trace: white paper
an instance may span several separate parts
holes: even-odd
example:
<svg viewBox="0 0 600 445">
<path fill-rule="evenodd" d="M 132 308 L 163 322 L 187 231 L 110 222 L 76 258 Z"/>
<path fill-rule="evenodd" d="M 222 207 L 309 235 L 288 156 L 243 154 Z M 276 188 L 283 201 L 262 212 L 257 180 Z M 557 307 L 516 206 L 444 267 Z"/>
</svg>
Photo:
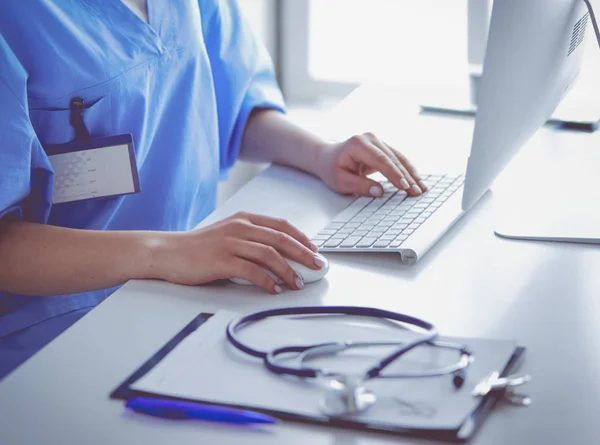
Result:
<svg viewBox="0 0 600 445">
<path fill-rule="evenodd" d="M 156 366 L 131 387 L 135 390 L 208 402 L 271 410 L 313 417 L 326 418 L 319 410 L 319 402 L 324 394 L 327 381 L 278 376 L 266 370 L 261 360 L 242 353 L 229 344 L 225 336 L 225 328 L 235 314 L 223 311 L 216 314 L 185 339 Z M 502 369 L 510 357 L 515 346 L 515 342 L 503 341 L 473 340 L 468 343 L 476 355 L 474 363 L 470 366 L 465 384 L 461 390 L 454 389 L 451 376 L 414 379 L 380 379 L 371 381 L 368 386 L 378 395 L 378 402 L 364 413 L 351 417 L 355 420 L 384 427 L 405 426 L 427 428 L 456 428 L 479 402 L 470 393 L 476 384 L 493 369 Z M 407 339 L 406 330 L 381 326 L 377 328 L 313 319 L 270 319 L 251 326 L 242 332 L 244 343 L 266 350 L 281 345 L 302 345 L 332 341 L 398 341 Z M 365 369 L 377 362 L 387 351 L 373 348 L 366 354 L 354 354 L 317 363 L 332 368 L 342 366 L 344 371 Z M 401 359 L 416 362 L 438 363 L 441 354 L 453 354 L 447 351 L 423 350 L 413 355 L 414 359 Z M 404 368 L 412 365 L 398 362 Z M 453 358 L 458 359 L 458 353 L 454 352 Z"/>
</svg>

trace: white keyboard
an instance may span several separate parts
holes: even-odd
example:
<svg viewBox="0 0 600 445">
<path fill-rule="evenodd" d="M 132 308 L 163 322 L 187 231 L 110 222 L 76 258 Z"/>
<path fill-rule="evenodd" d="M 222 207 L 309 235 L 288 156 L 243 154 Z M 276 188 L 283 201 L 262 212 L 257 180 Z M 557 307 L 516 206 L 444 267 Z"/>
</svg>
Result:
<svg viewBox="0 0 600 445">
<path fill-rule="evenodd" d="M 462 187 L 464 180 L 464 175 L 425 175 L 422 180 L 429 186 L 429 191 L 418 197 L 408 197 L 405 191 L 400 191 L 387 181 L 381 182 L 385 194 L 380 198 L 360 197 L 340 213 L 323 229 L 312 239 L 322 251 L 347 251 L 392 250 L 396 251 L 402 248 L 404 242 L 426 221 L 458 190 Z"/>
</svg>

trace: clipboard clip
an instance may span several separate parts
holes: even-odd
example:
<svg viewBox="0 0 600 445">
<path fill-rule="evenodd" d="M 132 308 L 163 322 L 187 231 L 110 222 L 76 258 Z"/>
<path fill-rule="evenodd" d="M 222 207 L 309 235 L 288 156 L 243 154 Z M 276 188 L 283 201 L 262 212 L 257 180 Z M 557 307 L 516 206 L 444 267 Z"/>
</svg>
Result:
<svg viewBox="0 0 600 445">
<path fill-rule="evenodd" d="M 472 392 L 473 397 L 483 397 L 492 392 L 502 392 L 503 400 L 514 405 L 524 407 L 528 406 L 533 402 L 530 396 L 514 391 L 515 387 L 521 386 L 531 381 L 531 376 L 527 374 L 520 376 L 514 376 L 500 377 L 500 373 L 498 371 L 494 371 L 489 374 L 480 382 L 476 385 Z"/>
</svg>

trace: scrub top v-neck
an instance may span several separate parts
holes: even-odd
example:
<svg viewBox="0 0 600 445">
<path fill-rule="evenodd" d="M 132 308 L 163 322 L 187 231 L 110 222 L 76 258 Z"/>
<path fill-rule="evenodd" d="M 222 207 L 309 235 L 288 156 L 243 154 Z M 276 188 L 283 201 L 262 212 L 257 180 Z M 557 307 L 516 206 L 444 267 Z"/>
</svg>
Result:
<svg viewBox="0 0 600 445">
<path fill-rule="evenodd" d="M 0 133 L 0 217 L 81 229 L 112 230 L 154 230 L 179 231 L 191 229 L 214 209 L 218 182 L 235 162 L 247 118 L 254 107 L 284 109 L 269 57 L 244 20 L 234 0 L 147 0 L 148 23 L 120 0 L 51 0 L 41 1 L 4 0 L 0 5 L 0 119 L 3 123 Z M 140 194 L 52 205 L 53 171 L 48 159 L 53 145 L 68 142 L 74 138 L 73 128 L 69 125 L 69 100 L 78 96 L 91 105 L 85 112 L 85 123 L 94 138 L 128 133 L 133 136 L 141 189 Z M 52 297 L 38 297 L 3 293 L 0 288 L 0 378 L 51 339 L 61 318 L 66 328 L 76 318 L 66 314 L 82 314 L 102 301 L 113 289 Z M 45 331 L 44 326 L 52 319 L 53 328 Z"/>
</svg>

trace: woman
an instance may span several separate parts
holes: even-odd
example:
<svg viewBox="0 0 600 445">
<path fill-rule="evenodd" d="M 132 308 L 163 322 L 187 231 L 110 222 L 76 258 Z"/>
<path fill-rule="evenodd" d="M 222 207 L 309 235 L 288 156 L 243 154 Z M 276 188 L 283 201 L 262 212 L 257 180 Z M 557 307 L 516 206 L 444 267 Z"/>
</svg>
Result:
<svg viewBox="0 0 600 445">
<path fill-rule="evenodd" d="M 116 287 L 131 279 L 158 279 L 191 286 L 231 277 L 246 279 L 274 295 L 283 291 L 260 266 L 266 266 L 295 290 L 304 285 L 282 258 L 286 257 L 318 270 L 325 262 L 307 236 L 286 222 L 258 215 L 240 214 L 197 231 L 193 228 L 214 209 L 217 184 L 240 155 L 247 159 L 280 163 L 314 174 L 339 193 L 380 196 L 382 187 L 363 175 L 379 170 L 399 188 L 417 196 L 426 188 L 413 168 L 403 156 L 370 134 L 354 137 L 340 144 L 328 144 L 287 121 L 282 100 L 268 56 L 243 19 L 234 0 L 80 0 L 4 1 L 0 3 L 0 296 L 0 379 L 112 293 Z M 74 139 L 72 103 L 75 99 L 84 101 L 83 123 L 92 138 L 132 134 L 142 193 L 52 205 L 56 185 L 49 157 L 56 154 L 56 145 Z"/>
</svg>

